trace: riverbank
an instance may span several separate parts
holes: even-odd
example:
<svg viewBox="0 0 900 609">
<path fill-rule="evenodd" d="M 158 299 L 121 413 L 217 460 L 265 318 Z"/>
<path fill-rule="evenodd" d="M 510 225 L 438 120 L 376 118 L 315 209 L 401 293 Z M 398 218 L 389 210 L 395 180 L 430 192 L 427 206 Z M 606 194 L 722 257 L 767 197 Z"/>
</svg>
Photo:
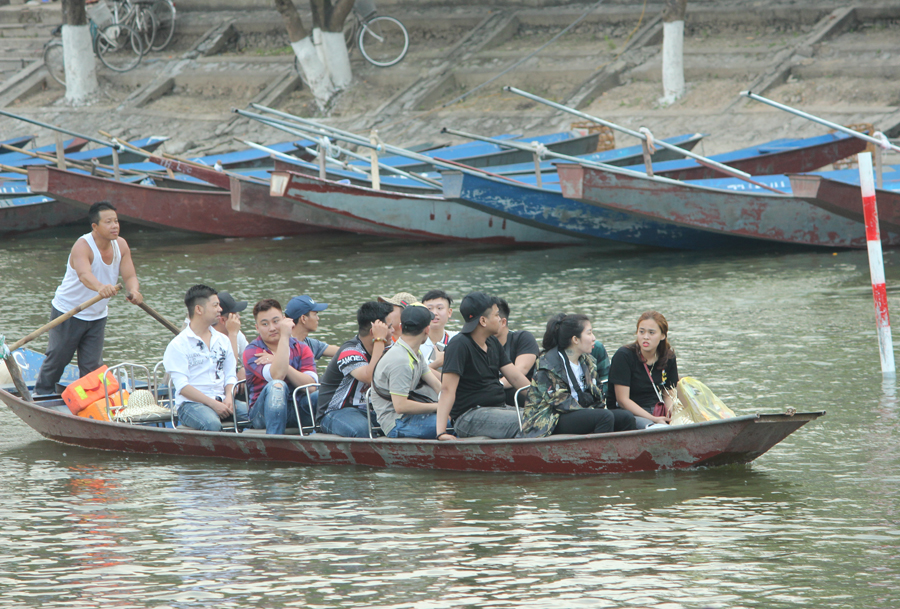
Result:
<svg viewBox="0 0 900 609">
<path fill-rule="evenodd" d="M 619 2 L 600 5 L 574 30 L 511 73 L 461 101 L 444 106 L 528 54 L 581 15 L 590 4 L 517 8 L 499 2 L 493 9 L 461 3 L 442 8 L 398 2 L 381 2 L 381 12 L 400 16 L 412 35 L 409 55 L 400 65 L 387 69 L 374 68 L 353 53 L 354 84 L 322 115 L 292 68 L 293 59 L 280 18 L 274 11 L 180 11 L 175 43 L 165 53 L 149 55 L 137 70 L 124 74 L 101 73 L 103 98 L 92 107 L 73 109 L 63 105 L 63 90 L 32 64 L 51 26 L 59 21 L 57 6 L 0 7 L 6 56 L 1 63 L 0 104 L 11 111 L 95 135 L 99 128 L 127 138 L 149 135 L 170 135 L 164 151 L 177 154 L 213 154 L 240 147 L 235 137 L 268 144 L 291 137 L 229 113 L 253 101 L 360 132 L 377 127 L 383 140 L 400 145 L 452 143 L 459 140 L 439 133 L 443 125 L 482 134 L 516 132 L 536 134 L 570 128 L 573 118 L 499 90 L 507 83 L 630 127 L 648 126 L 658 138 L 695 131 L 708 133 L 699 151 L 711 154 L 780 137 L 805 137 L 823 133 L 825 128 L 738 97 L 740 90 L 750 89 L 842 124 L 871 124 L 893 137 L 900 137 L 900 97 L 894 84 L 900 76 L 900 6 L 869 3 L 846 7 L 836 3 L 756 2 L 750 11 L 744 2 L 690 2 L 686 19 L 685 64 L 687 95 L 669 107 L 660 104 L 660 5 Z M 52 134 L 4 117 L 0 129 L 5 137 L 38 132 L 40 144 L 52 141 Z M 634 143 L 626 136 L 616 136 L 618 145 Z M 205 41 L 208 50 L 198 54 L 199 42 Z M 9 69 L 17 60 L 25 69 Z"/>
</svg>

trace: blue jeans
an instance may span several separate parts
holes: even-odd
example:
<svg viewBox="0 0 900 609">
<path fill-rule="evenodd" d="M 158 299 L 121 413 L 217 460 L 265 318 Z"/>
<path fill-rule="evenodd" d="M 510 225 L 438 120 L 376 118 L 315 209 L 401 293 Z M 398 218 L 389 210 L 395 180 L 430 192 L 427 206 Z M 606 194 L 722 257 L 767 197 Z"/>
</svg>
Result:
<svg viewBox="0 0 900 609">
<path fill-rule="evenodd" d="M 482 436 L 497 439 L 514 438 L 520 430 L 515 407 L 503 406 L 505 407 L 476 407 L 465 412 L 454 420 L 454 428 L 459 438 Z"/>
<path fill-rule="evenodd" d="M 426 413 L 428 414 L 406 415 L 396 419 L 394 428 L 386 435 L 391 438 L 405 438 L 436 439 L 436 413 Z"/>
<path fill-rule="evenodd" d="M 365 410 L 351 406 L 331 411 L 325 414 L 321 423 L 321 428 L 326 433 L 346 437 L 369 438 L 369 433 Z M 377 421 L 374 411 L 371 414 L 371 421 L 373 425 L 377 425 Z"/>
<path fill-rule="evenodd" d="M 191 428 L 206 431 L 222 431 L 222 420 L 216 412 L 209 406 L 197 402 L 187 401 L 179 406 L 177 414 L 180 423 Z M 248 422 L 248 410 L 246 404 L 240 401 L 234 401 L 234 407 L 235 413 L 239 422 Z M 226 420 L 233 420 L 232 416 L 228 416 Z"/>
<path fill-rule="evenodd" d="M 287 427 L 294 427 L 298 426 L 297 418 L 292 399 L 292 392 L 285 381 L 271 381 L 263 388 L 257 398 L 251 410 L 251 426 L 255 429 L 266 429 L 266 434 L 284 434 Z M 300 425 L 307 427 L 313 426 L 305 390 L 298 395 L 303 396 L 298 403 L 298 408 L 300 412 Z M 311 393 L 310 397 L 314 410 L 317 403 L 318 393 Z"/>
</svg>

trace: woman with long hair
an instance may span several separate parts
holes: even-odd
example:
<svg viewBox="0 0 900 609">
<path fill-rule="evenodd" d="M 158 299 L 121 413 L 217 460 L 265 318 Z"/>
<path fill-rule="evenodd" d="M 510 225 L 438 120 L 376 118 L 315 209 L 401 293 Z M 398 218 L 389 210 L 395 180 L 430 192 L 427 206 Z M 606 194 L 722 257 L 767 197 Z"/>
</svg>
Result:
<svg viewBox="0 0 900 609">
<path fill-rule="evenodd" d="M 524 410 L 522 437 L 541 437 L 553 434 L 589 434 L 631 430 L 635 429 L 635 417 L 626 410 L 606 410 L 603 390 L 597 372 L 597 363 L 591 355 L 594 344 L 594 336 L 589 317 L 579 314 L 558 314 L 549 319 L 542 343 L 543 351 L 536 367 Z"/>
<path fill-rule="evenodd" d="M 642 429 L 652 424 L 666 424 L 670 421 L 674 399 L 671 393 L 679 381 L 675 352 L 667 340 L 669 331 L 667 320 L 658 311 L 646 311 L 638 318 L 635 341 L 618 349 L 613 357 L 609 371 L 607 401 L 609 408 L 626 410 L 635 415 L 638 429 Z"/>
</svg>

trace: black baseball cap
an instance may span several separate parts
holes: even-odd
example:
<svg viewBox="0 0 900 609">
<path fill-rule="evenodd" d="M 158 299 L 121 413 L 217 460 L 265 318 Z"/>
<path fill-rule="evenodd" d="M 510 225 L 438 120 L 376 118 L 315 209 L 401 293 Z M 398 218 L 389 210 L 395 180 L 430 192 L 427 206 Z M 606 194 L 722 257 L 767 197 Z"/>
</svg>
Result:
<svg viewBox="0 0 900 609">
<path fill-rule="evenodd" d="M 401 314 L 401 325 L 403 334 L 417 335 L 430 326 L 435 315 L 422 304 L 417 302 L 404 308 Z"/>
<path fill-rule="evenodd" d="M 221 316 L 225 317 L 231 313 L 238 313 L 245 310 L 249 304 L 245 301 L 235 301 L 233 297 L 225 291 L 218 292 L 219 303 L 222 310 Z"/>
<path fill-rule="evenodd" d="M 481 316 L 493 305 L 493 298 L 482 292 L 472 292 L 464 297 L 459 306 L 459 311 L 463 318 L 465 323 L 461 330 L 462 333 L 470 333 L 478 326 Z"/>
</svg>

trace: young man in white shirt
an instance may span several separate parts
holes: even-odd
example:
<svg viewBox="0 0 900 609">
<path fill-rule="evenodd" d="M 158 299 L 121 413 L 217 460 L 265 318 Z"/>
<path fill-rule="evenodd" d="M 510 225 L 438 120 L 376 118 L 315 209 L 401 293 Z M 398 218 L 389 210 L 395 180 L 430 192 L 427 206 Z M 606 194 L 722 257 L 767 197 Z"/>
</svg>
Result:
<svg viewBox="0 0 900 609">
<path fill-rule="evenodd" d="M 222 419 L 236 417 L 239 422 L 248 420 L 246 405 L 233 402 L 232 389 L 237 380 L 235 372 L 236 362 L 231 344 L 226 336 L 212 328 L 221 313 L 217 291 L 205 285 L 195 285 L 187 291 L 184 301 L 189 315 L 190 324 L 170 342 L 165 351 L 164 365 L 174 384 L 175 405 L 180 423 L 191 428 L 206 431 L 222 431 Z"/>
<path fill-rule="evenodd" d="M 434 289 L 427 292 L 420 302 L 433 313 L 434 318 L 428 329 L 428 335 L 425 342 L 421 348 L 423 354 L 431 369 L 435 371 L 440 371 L 443 363 L 443 350 L 449 342 L 458 332 L 445 330 L 445 327 L 449 321 L 453 311 L 452 306 L 452 299 L 444 290 Z"/>
</svg>

